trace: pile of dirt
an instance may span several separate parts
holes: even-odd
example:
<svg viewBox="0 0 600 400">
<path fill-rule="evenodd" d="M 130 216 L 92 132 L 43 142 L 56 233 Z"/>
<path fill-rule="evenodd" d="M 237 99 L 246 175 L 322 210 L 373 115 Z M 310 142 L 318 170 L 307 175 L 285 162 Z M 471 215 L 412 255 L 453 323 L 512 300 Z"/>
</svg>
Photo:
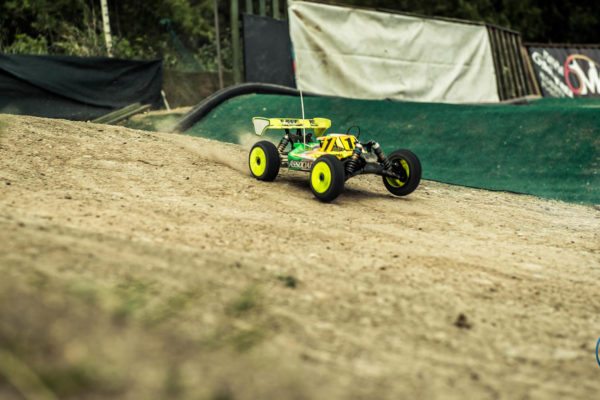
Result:
<svg viewBox="0 0 600 400">
<path fill-rule="evenodd" d="M 0 398 L 199 398 L 214 399 L 491 398 L 594 398 L 600 390 L 594 349 L 600 334 L 600 211 L 593 207 L 546 200 L 535 197 L 472 189 L 426 181 L 406 199 L 389 195 L 378 176 L 361 176 L 348 181 L 346 190 L 333 204 L 321 204 L 311 194 L 305 174 L 285 171 L 272 183 L 257 182 L 248 175 L 247 148 L 184 135 L 152 133 L 105 125 L 2 115 L 0 124 Z"/>
</svg>

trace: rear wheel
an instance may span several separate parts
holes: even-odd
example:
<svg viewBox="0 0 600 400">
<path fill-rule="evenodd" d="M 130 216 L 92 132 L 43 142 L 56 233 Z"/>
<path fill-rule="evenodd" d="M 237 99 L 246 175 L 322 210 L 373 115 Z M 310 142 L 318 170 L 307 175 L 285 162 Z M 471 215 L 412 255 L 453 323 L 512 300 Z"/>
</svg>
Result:
<svg viewBox="0 0 600 400">
<path fill-rule="evenodd" d="M 383 177 L 383 182 L 386 188 L 393 194 L 399 196 L 404 196 L 413 192 L 419 185 L 421 178 L 421 165 L 417 156 L 409 150 L 396 150 L 388 155 L 388 161 L 389 159 L 393 171 L 400 176 L 400 179 L 384 176 Z"/>
<path fill-rule="evenodd" d="M 273 143 L 266 141 L 258 141 L 252 148 L 249 155 L 249 166 L 251 174 L 257 179 L 265 181 L 273 181 L 278 174 L 281 162 L 279 153 L 276 147 Z"/>
<path fill-rule="evenodd" d="M 318 199 L 324 202 L 330 202 L 339 196 L 344 189 L 345 175 L 343 164 L 338 158 L 332 155 L 325 155 L 318 158 L 314 163 L 311 169 L 310 176 L 310 186 L 313 193 Z"/>
</svg>

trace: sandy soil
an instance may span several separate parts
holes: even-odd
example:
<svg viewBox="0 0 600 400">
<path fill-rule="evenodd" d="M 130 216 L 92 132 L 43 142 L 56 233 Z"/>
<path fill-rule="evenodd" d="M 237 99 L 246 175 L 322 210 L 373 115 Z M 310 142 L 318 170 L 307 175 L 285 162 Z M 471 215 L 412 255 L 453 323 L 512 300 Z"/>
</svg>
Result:
<svg viewBox="0 0 600 400">
<path fill-rule="evenodd" d="M 312 197 L 305 174 L 283 171 L 272 184 L 252 180 L 247 169 L 247 148 L 182 135 L 151 133 L 110 126 L 5 115 L 0 120 L 0 398 L 120 398 L 293 399 L 387 399 L 410 398 L 443 399 L 593 399 L 600 393 L 600 367 L 595 360 L 595 347 L 600 335 L 600 211 L 596 207 L 568 204 L 523 195 L 479 190 L 426 181 L 406 199 L 388 195 L 378 176 L 363 176 L 348 181 L 346 190 L 333 204 L 322 204 Z"/>
</svg>

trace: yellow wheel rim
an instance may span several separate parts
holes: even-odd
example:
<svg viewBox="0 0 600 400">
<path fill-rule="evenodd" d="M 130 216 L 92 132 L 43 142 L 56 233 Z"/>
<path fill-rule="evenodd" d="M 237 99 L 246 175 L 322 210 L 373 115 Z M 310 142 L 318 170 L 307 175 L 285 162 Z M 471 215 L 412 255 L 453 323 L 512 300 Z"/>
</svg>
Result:
<svg viewBox="0 0 600 400">
<path fill-rule="evenodd" d="M 386 177 L 386 179 L 389 185 L 393 187 L 398 188 L 404 186 L 407 182 L 403 182 L 398 179 L 390 178 L 391 177 Z M 408 164 L 404 159 L 400 159 L 399 162 L 400 166 L 403 168 L 406 173 L 407 179 L 407 181 L 410 176 L 410 172 Z"/>
<path fill-rule="evenodd" d="M 311 174 L 311 184 L 314 189 L 316 193 L 322 193 L 326 192 L 329 188 L 331 184 L 331 178 L 332 176 L 330 167 L 324 162 L 318 162 L 313 168 Z"/>
<path fill-rule="evenodd" d="M 264 174 L 266 167 L 266 157 L 265 153 L 263 149 L 259 147 L 255 147 L 250 154 L 250 168 L 252 173 L 256 176 L 261 176 Z"/>
</svg>

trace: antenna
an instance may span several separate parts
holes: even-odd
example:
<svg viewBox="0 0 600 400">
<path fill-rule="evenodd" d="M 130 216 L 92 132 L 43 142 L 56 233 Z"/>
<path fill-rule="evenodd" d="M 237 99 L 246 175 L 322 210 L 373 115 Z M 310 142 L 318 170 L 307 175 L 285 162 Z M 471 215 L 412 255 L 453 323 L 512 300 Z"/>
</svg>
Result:
<svg viewBox="0 0 600 400">
<path fill-rule="evenodd" d="M 303 142 L 304 148 L 306 148 L 306 144 L 305 125 L 305 117 L 303 99 L 302 90 L 300 89 L 301 106 L 302 114 L 302 125 L 303 135 Z"/>
</svg>

